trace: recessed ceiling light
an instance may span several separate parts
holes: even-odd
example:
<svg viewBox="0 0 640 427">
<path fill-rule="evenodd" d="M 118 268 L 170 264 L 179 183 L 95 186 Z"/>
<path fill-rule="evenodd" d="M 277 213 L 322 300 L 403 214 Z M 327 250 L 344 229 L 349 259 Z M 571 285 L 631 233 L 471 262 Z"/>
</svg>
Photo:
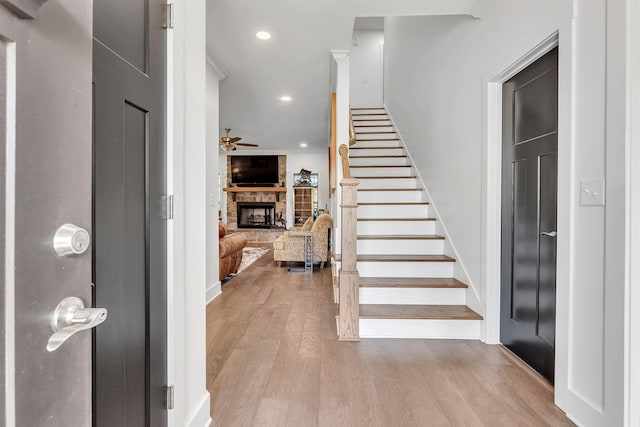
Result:
<svg viewBox="0 0 640 427">
<path fill-rule="evenodd" d="M 280 99 L 282 101 L 288 102 L 292 100 L 293 99 L 289 96 L 281 96 Z"/>
<path fill-rule="evenodd" d="M 307 143 L 306 142 L 302 142 L 299 144 L 301 148 L 305 148 L 307 147 Z"/>
<path fill-rule="evenodd" d="M 271 34 L 268 32 L 264 31 L 260 31 L 256 33 L 256 37 L 261 40 L 268 40 L 271 38 Z"/>
</svg>

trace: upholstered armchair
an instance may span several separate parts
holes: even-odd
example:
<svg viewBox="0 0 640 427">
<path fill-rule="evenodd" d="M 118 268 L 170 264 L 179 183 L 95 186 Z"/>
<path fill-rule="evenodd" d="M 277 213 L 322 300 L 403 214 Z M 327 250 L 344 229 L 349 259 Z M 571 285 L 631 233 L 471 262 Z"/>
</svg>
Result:
<svg viewBox="0 0 640 427">
<path fill-rule="evenodd" d="M 327 214 L 321 214 L 313 223 L 309 231 L 297 230 L 292 230 L 278 237 L 274 242 L 274 260 L 279 262 L 280 267 L 283 261 L 287 261 L 304 262 L 304 248 L 305 240 L 304 233 L 310 233 L 313 237 L 314 251 L 314 262 L 320 262 L 321 269 L 328 259 L 328 231 L 332 226 L 333 222 L 331 217 Z M 308 225 L 306 221 L 304 225 Z"/>
</svg>

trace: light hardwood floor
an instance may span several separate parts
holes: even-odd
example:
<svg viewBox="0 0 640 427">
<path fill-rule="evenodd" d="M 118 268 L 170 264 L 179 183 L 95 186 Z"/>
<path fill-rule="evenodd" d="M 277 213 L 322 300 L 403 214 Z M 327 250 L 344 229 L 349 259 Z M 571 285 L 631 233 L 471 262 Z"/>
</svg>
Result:
<svg viewBox="0 0 640 427">
<path fill-rule="evenodd" d="M 524 368 L 500 347 L 485 345 L 476 341 L 369 339 L 358 343 L 338 342 L 336 337 L 330 268 L 315 269 L 313 276 L 287 273 L 287 267 L 277 267 L 270 252 L 224 285 L 222 295 L 208 305 L 207 312 L 207 387 L 211 394 L 211 414 L 214 426 L 463 426 L 566 426 L 573 425 L 553 403 L 552 390 Z"/>
</svg>

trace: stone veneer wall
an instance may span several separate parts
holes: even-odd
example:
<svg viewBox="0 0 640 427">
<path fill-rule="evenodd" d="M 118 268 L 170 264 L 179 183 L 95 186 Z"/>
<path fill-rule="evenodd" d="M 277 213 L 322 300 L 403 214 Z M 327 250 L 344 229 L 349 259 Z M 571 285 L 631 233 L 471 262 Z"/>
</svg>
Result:
<svg viewBox="0 0 640 427">
<path fill-rule="evenodd" d="M 227 223 L 230 229 L 237 229 L 237 202 L 275 202 L 275 209 L 276 219 L 282 213 L 283 218 L 287 219 L 286 202 L 286 193 L 262 192 L 242 192 L 240 193 L 235 193 L 235 201 L 231 194 L 227 194 Z M 279 175 L 283 181 L 279 184 L 286 186 L 286 155 L 278 155 L 278 161 Z M 231 175 L 230 156 L 227 156 L 227 183 L 231 183 Z M 281 200 L 277 201 L 278 194 Z"/>
</svg>

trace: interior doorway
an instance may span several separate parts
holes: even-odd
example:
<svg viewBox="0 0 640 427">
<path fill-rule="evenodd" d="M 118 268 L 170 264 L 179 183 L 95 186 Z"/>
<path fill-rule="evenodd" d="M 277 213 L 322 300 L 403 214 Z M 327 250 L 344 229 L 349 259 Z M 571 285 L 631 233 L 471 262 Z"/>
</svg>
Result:
<svg viewBox="0 0 640 427">
<path fill-rule="evenodd" d="M 502 343 L 553 384 L 554 378 L 555 352 L 556 288 L 556 251 L 558 118 L 558 48 L 556 47 L 504 83 L 502 93 L 502 221 L 500 339 Z"/>
</svg>

